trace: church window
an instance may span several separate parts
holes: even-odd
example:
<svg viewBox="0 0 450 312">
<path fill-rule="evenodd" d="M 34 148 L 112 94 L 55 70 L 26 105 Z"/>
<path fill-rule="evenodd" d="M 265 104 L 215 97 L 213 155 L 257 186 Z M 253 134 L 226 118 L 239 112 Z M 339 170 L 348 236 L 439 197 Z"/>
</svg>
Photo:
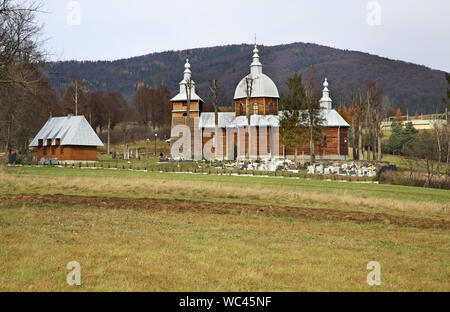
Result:
<svg viewBox="0 0 450 312">
<path fill-rule="evenodd" d="M 273 115 L 274 113 L 274 106 L 272 102 L 269 104 L 269 114 Z"/>
<path fill-rule="evenodd" d="M 244 108 L 242 103 L 240 103 L 240 115 L 244 115 Z"/>
<path fill-rule="evenodd" d="M 254 103 L 253 105 L 253 109 L 254 115 L 258 115 L 258 103 Z"/>
<path fill-rule="evenodd" d="M 321 146 L 324 147 L 328 146 L 327 145 L 327 136 L 325 135 L 323 135 L 322 138 Z"/>
</svg>

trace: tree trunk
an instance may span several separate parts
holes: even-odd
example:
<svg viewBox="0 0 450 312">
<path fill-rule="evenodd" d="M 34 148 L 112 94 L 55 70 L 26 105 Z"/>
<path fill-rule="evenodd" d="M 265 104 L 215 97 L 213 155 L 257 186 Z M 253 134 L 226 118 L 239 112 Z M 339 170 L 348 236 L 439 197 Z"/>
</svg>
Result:
<svg viewBox="0 0 450 312">
<path fill-rule="evenodd" d="M 219 135 L 218 118 L 218 109 L 216 104 L 214 105 L 215 113 L 215 138 L 214 142 L 215 150 L 215 159 L 218 160 L 219 152 Z"/>
<path fill-rule="evenodd" d="M 450 138 L 448 141 L 447 157 L 447 164 L 450 164 Z"/>
<path fill-rule="evenodd" d="M 8 123 L 7 138 L 7 140 L 5 150 L 5 154 L 6 152 L 8 156 L 10 154 L 11 144 L 12 130 L 12 126 L 13 120 L 12 122 L 12 117 L 11 117 Z"/>
<path fill-rule="evenodd" d="M 373 141 L 373 148 L 372 146 L 373 152 L 373 158 L 372 156 L 373 161 L 375 161 L 379 158 L 377 156 L 379 151 L 377 150 L 378 134 L 376 131 L 375 134 Z"/>
<path fill-rule="evenodd" d="M 250 155 L 251 139 L 251 123 L 250 106 L 250 99 L 248 96 L 247 101 L 247 109 L 246 113 L 248 121 L 248 150 L 246 156 L 249 160 L 250 159 Z"/>
<path fill-rule="evenodd" d="M 107 139 L 107 154 L 110 155 L 110 135 L 111 121 L 109 117 L 108 119 L 108 124 Z"/>
<path fill-rule="evenodd" d="M 357 156 L 357 150 L 355 142 L 356 131 L 355 127 L 354 114 L 354 109 L 352 106 L 351 111 L 352 109 L 351 120 L 351 125 L 352 137 L 351 144 L 352 148 L 353 160 L 355 160 Z"/>
<path fill-rule="evenodd" d="M 313 129 L 311 125 L 310 132 L 310 163 L 313 164 L 315 162 L 314 147 L 313 133 Z"/>
<path fill-rule="evenodd" d="M 382 161 L 382 151 L 381 144 L 382 146 L 381 142 L 382 143 L 381 139 L 381 135 L 378 135 L 377 138 L 378 150 L 377 159 L 378 161 Z"/>
<path fill-rule="evenodd" d="M 363 160 L 364 154 L 363 155 L 362 140 L 362 125 L 361 120 L 359 120 L 358 127 L 358 152 L 359 156 L 358 158 L 359 160 Z"/>
<path fill-rule="evenodd" d="M 192 145 L 193 134 L 191 130 L 190 108 L 191 102 L 192 81 L 192 80 L 188 80 L 185 85 L 186 93 L 187 106 L 186 119 L 186 126 L 188 127 L 190 135 L 189 134 L 190 139 L 186 147 L 188 150 L 188 154 L 189 159 L 192 159 Z"/>
</svg>

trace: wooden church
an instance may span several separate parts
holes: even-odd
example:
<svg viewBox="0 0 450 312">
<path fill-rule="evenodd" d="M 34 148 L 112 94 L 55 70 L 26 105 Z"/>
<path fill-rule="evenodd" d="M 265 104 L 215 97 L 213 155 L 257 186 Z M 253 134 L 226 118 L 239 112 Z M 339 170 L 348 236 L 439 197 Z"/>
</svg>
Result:
<svg viewBox="0 0 450 312">
<path fill-rule="evenodd" d="M 188 92 L 187 85 L 189 81 L 191 87 L 190 94 L 190 128 L 193 144 L 191 148 L 197 159 L 205 158 L 205 154 L 214 154 L 214 159 L 229 160 L 234 160 L 237 152 L 237 159 L 275 159 L 294 158 L 295 149 L 288 149 L 283 146 L 279 132 L 279 121 L 282 114 L 279 109 L 280 96 L 276 85 L 264 72 L 256 44 L 253 53 L 253 60 L 250 66 L 250 73 L 239 82 L 236 88 L 234 96 L 235 112 L 218 112 L 218 137 L 214 138 L 216 131 L 215 113 L 202 112 L 204 101 L 195 93 L 195 83 L 191 78 L 191 67 L 188 59 L 185 65 L 184 78 L 180 83 L 180 93 L 171 100 L 173 105 L 172 116 L 172 155 L 174 150 L 178 153 L 178 142 L 181 138 L 179 130 L 175 131 L 180 126 L 186 125 Z M 322 116 L 325 121 L 322 131 L 322 140 L 315 143 L 314 152 L 316 159 L 346 160 L 348 156 L 348 145 L 349 125 L 336 110 L 332 109 L 332 100 L 329 95 L 328 82 L 325 78 L 322 98 L 320 102 Z M 307 141 L 304 146 L 297 149 L 297 158 L 309 158 L 310 152 L 310 145 Z M 247 115 L 247 106 L 248 78 L 252 81 L 250 111 Z"/>
</svg>

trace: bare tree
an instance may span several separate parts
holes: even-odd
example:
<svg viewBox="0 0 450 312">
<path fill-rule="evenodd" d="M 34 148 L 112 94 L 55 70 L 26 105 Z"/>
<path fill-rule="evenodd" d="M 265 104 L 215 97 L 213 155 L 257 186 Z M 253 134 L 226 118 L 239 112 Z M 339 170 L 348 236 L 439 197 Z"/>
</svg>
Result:
<svg viewBox="0 0 450 312">
<path fill-rule="evenodd" d="M 310 162 L 313 163 L 315 162 L 315 153 L 314 146 L 316 141 L 320 139 L 322 132 L 322 128 L 325 122 L 321 109 L 319 101 L 320 98 L 319 91 L 316 87 L 318 78 L 317 77 L 317 73 L 314 67 L 312 66 L 310 67 L 308 81 L 305 87 L 306 101 L 306 108 L 301 115 L 302 121 L 303 124 L 307 124 L 307 128 L 309 132 L 310 148 Z"/>
<path fill-rule="evenodd" d="M 356 143 L 356 139 L 357 135 L 358 132 L 356 128 L 357 106 L 357 99 L 356 95 L 352 92 L 350 92 L 349 97 L 350 102 L 351 122 L 351 128 L 352 134 L 351 143 L 352 149 L 353 159 L 356 159 L 358 156 L 358 148 Z"/>
<path fill-rule="evenodd" d="M 357 108 L 358 116 L 358 158 L 359 160 L 363 160 L 364 156 L 364 151 L 362 145 L 362 135 L 363 131 L 362 126 L 362 119 L 364 108 L 364 103 L 363 101 L 361 89 L 359 87 L 358 92 L 358 104 Z"/>
<path fill-rule="evenodd" d="M 39 48 L 40 43 L 38 40 L 41 28 L 36 22 L 35 14 L 39 9 L 39 2 L 19 3 L 17 1 L 5 0 L 0 0 L 0 100 L 0 104 L 1 108 L 0 117 L 2 123 L 6 124 L 7 130 L 5 149 L 9 154 L 11 147 L 12 139 L 14 136 L 13 132 L 17 125 L 29 125 L 24 119 L 28 115 L 23 113 L 32 101 L 28 96 L 36 95 L 43 77 L 38 71 L 38 64 L 42 59 L 42 53 Z"/>
<path fill-rule="evenodd" d="M 251 128 L 250 130 L 251 124 L 251 114 L 250 116 L 251 99 L 253 91 L 254 78 L 250 75 L 249 75 L 245 78 L 246 84 L 246 113 L 248 124 L 248 153 L 245 157 L 250 158 L 251 137 Z"/>
<path fill-rule="evenodd" d="M 193 132 L 191 128 L 191 122 L 190 113 L 191 107 L 192 89 L 194 85 L 192 80 L 189 76 L 189 78 L 185 80 L 185 84 L 186 100 L 187 104 L 186 117 L 186 124 L 190 131 L 190 144 L 188 144 L 189 154 L 191 158 L 192 153 L 193 133 L 191 132 Z"/>
<path fill-rule="evenodd" d="M 30 64 L 36 64 L 42 60 L 43 54 L 39 48 L 40 44 L 38 40 L 41 29 L 41 26 L 36 23 L 35 13 L 39 11 L 40 6 L 39 2 L 19 3 L 17 1 L 5 0 L 0 1 L 0 35 L 0 84 L 18 84 L 31 90 L 35 84 L 39 81 L 39 77 L 36 77 L 34 68 L 27 65 Z"/>
<path fill-rule="evenodd" d="M 218 119 L 218 107 L 219 101 L 218 84 L 218 80 L 214 79 L 210 81 L 210 85 L 209 87 L 210 91 L 210 95 L 214 109 L 214 114 L 215 114 L 214 118 L 215 122 L 215 134 L 214 138 L 215 156 L 217 160 L 218 154 L 218 147 L 219 149 L 218 138 L 219 133 L 218 124 L 219 120 Z"/>
</svg>

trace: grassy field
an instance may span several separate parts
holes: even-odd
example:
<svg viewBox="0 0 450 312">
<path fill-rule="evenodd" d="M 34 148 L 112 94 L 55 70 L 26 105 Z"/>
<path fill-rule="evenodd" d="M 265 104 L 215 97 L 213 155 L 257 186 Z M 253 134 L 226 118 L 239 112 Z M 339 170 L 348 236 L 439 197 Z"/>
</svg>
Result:
<svg viewBox="0 0 450 312">
<path fill-rule="evenodd" d="M 7 291 L 242 291 L 450 291 L 450 214 L 450 191 L 395 186 L 273 177 L 230 176 L 65 168 L 7 167 L 0 170 L 0 290 Z M 77 260 L 82 267 L 82 285 L 76 289 L 66 285 L 66 263 Z M 368 287 L 366 264 L 371 261 L 379 261 L 382 269 L 382 286 Z"/>
</svg>

